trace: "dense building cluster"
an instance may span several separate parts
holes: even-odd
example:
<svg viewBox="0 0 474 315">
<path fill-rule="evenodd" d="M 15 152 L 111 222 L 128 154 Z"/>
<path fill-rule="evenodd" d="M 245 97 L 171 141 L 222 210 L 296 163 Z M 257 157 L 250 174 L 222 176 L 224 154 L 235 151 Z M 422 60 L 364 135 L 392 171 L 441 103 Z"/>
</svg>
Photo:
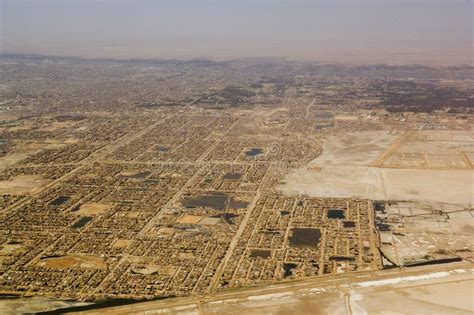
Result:
<svg viewBox="0 0 474 315">
<path fill-rule="evenodd" d="M 450 87 L 448 96 L 429 108 L 429 98 L 414 111 L 410 100 L 421 95 L 437 96 L 444 87 L 426 81 L 434 77 L 462 78 L 468 70 L 452 68 L 436 69 L 391 68 L 387 66 L 323 66 L 294 63 L 241 61 L 225 62 L 92 61 L 32 57 L 4 56 L 0 61 L 0 248 L 0 294 L 42 295 L 82 299 L 99 299 L 109 297 L 142 298 L 190 294 L 321 275 L 383 268 L 372 200 L 356 198 L 319 198 L 302 195 L 289 197 L 276 190 L 289 170 L 306 166 L 324 151 L 323 141 L 334 135 L 371 130 L 465 129 L 472 124 L 472 90 L 464 86 Z M 409 163 L 409 167 L 472 168 L 473 152 L 468 146 L 455 150 L 445 147 L 445 157 L 440 161 L 430 154 L 430 147 L 415 153 L 409 146 L 421 136 L 413 131 L 374 163 L 381 167 L 397 167 Z M 393 95 L 391 85 L 400 85 L 399 78 L 408 74 L 419 83 L 405 83 L 404 97 Z"/>
</svg>

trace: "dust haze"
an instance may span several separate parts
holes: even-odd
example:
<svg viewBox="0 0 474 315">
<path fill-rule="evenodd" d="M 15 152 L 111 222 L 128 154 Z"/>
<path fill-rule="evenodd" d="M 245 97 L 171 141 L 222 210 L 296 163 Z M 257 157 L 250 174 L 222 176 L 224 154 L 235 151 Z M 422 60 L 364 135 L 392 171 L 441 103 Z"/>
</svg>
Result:
<svg viewBox="0 0 474 315">
<path fill-rule="evenodd" d="M 130 0 L 112 1 L 102 0 L 66 1 L 52 0 L 22 1 L 0 0 L 1 39 L 0 48 L 2 53 L 33 53 L 49 55 L 118 58 L 158 58 L 187 59 L 191 58 L 228 59 L 246 57 L 286 57 L 292 59 L 326 62 L 359 63 L 379 63 L 402 64 L 411 63 L 435 65 L 472 64 L 472 0 L 433 1 L 423 0 L 409 1 L 401 0 L 367 1 L 339 0 L 333 1 L 319 0 L 313 1 L 227 0 L 223 1 L 201 0 L 160 1 Z"/>
</svg>

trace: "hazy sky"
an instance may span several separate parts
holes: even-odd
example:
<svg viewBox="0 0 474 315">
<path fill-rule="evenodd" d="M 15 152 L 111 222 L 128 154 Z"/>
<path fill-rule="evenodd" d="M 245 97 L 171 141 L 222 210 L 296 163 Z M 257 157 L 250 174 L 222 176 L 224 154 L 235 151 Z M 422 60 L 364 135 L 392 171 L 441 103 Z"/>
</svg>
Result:
<svg viewBox="0 0 474 315">
<path fill-rule="evenodd" d="M 473 5 L 471 0 L 279 0 L 113 0 L 0 0 L 0 50 L 5 53 L 17 52 L 92 57 L 145 58 L 190 58 L 201 57 L 221 59 L 252 56 L 285 57 L 336 62 L 374 62 L 397 63 L 450 64 L 472 63 L 473 49 Z"/>
</svg>

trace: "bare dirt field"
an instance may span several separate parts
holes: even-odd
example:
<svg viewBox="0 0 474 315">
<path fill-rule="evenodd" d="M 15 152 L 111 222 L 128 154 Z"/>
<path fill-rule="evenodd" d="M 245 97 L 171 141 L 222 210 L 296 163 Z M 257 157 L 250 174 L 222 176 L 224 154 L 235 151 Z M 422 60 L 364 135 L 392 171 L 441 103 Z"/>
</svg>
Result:
<svg viewBox="0 0 474 315">
<path fill-rule="evenodd" d="M 38 176 L 34 175 L 21 175 L 9 180 L 0 181 L 0 193 L 5 194 L 18 195 L 22 195 L 30 193 L 41 187 L 45 184 L 45 181 Z"/>
<path fill-rule="evenodd" d="M 121 240 L 119 239 L 114 242 L 112 246 L 115 248 L 125 248 L 130 245 L 132 241 L 130 240 Z"/>
<path fill-rule="evenodd" d="M 360 132 L 332 138 L 323 144 L 324 149 L 322 155 L 309 163 L 308 167 L 293 170 L 284 178 L 283 183 L 278 186 L 279 190 L 288 195 L 305 194 L 314 197 L 359 197 L 373 199 L 398 200 L 418 200 L 456 204 L 465 206 L 474 203 L 474 172 L 470 170 L 449 170 L 386 168 L 373 167 L 369 165 L 380 156 L 384 150 L 396 140 L 396 136 L 391 135 L 387 132 Z"/>
<path fill-rule="evenodd" d="M 30 298 L 8 299 L 0 299 L 0 313 L 4 315 L 31 314 L 44 311 L 76 306 L 81 306 L 91 304 L 89 303 L 83 302 L 65 301 L 40 297 L 34 297 Z"/>
<path fill-rule="evenodd" d="M 86 203 L 81 205 L 79 209 L 76 213 L 79 215 L 96 215 L 101 214 L 108 210 L 111 207 L 108 205 L 97 203 Z"/>
<path fill-rule="evenodd" d="M 3 169 L 13 165 L 24 159 L 28 157 L 28 154 L 27 154 L 23 152 L 14 152 L 16 153 L 11 153 L 4 156 L 0 158 L 0 169 Z"/>
<path fill-rule="evenodd" d="M 98 269 L 105 269 L 107 265 L 106 266 L 105 260 L 101 257 L 90 255 L 86 255 L 70 254 L 70 255 L 59 257 L 44 258 L 37 262 L 37 265 L 48 268 L 75 268 Z"/>
<path fill-rule="evenodd" d="M 468 131 L 411 131 L 402 135 L 375 160 L 372 166 L 389 168 L 428 169 L 454 169 L 466 169 L 473 170 L 474 144 L 474 137 L 472 133 Z"/>
<path fill-rule="evenodd" d="M 40 129 L 40 131 L 54 131 L 63 128 L 74 126 L 78 122 L 71 121 L 65 120 L 67 121 L 56 121 L 54 122 L 50 125 L 46 127 Z"/>
<path fill-rule="evenodd" d="M 202 216 L 188 215 L 184 215 L 184 216 L 178 219 L 177 221 L 178 223 L 189 224 L 195 224 L 199 222 L 202 218 Z"/>
<path fill-rule="evenodd" d="M 382 172 L 384 187 L 388 199 L 402 200 L 409 199 L 443 202 L 448 203 L 468 206 L 474 203 L 474 171 L 442 170 L 415 170 L 383 169 Z"/>
<path fill-rule="evenodd" d="M 351 308 L 361 314 L 386 314 L 388 309 L 393 314 L 411 314 L 421 310 L 423 313 L 440 314 L 472 314 L 473 310 L 472 289 L 474 284 L 474 280 L 471 275 L 471 278 L 458 279 L 452 282 L 431 280 L 423 282 L 414 286 L 396 286 L 392 289 L 382 289 L 372 292 L 362 293 L 353 292 L 351 296 Z"/>
<path fill-rule="evenodd" d="M 8 255 L 10 253 L 16 250 L 21 248 L 23 246 L 20 244 L 4 244 L 0 246 L 0 256 Z"/>
<path fill-rule="evenodd" d="M 385 209 L 386 213 L 381 216 L 388 216 L 387 222 L 392 222 L 389 231 L 379 231 L 382 243 L 381 248 L 385 256 L 397 265 L 403 265 L 415 261 L 423 261 L 424 257 L 435 257 L 439 259 L 449 257 L 458 256 L 470 261 L 473 259 L 474 245 L 472 241 L 474 234 L 474 214 L 470 209 L 466 208 L 461 209 L 452 205 L 443 204 L 437 205 L 420 202 L 398 202 L 392 204 Z"/>
</svg>

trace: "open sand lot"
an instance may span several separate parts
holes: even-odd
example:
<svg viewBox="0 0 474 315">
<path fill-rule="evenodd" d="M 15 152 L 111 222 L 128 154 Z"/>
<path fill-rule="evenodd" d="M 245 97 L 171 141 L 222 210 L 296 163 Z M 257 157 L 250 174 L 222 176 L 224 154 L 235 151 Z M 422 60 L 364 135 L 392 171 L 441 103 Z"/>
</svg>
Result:
<svg viewBox="0 0 474 315">
<path fill-rule="evenodd" d="M 188 215 L 184 215 L 184 216 L 178 219 L 177 221 L 178 223 L 189 224 L 194 224 L 199 222 L 202 218 L 202 216 Z"/>
<path fill-rule="evenodd" d="M 34 175 L 21 175 L 9 180 L 0 181 L 0 193 L 4 194 L 19 195 L 27 194 L 32 192 L 41 187 L 45 184 L 45 181 L 38 176 Z"/>
<path fill-rule="evenodd" d="M 411 170 L 383 169 L 381 173 L 383 177 L 384 188 L 388 199 L 396 200 L 411 199 L 443 202 L 468 206 L 474 203 L 474 171 L 423 170 Z"/>
<path fill-rule="evenodd" d="M 24 152 L 14 152 L 16 153 L 11 153 L 4 156 L 0 158 L 0 169 L 3 169 L 13 165 L 28 157 L 28 154 Z"/>
<path fill-rule="evenodd" d="M 0 246 L 0 256 L 8 255 L 10 253 L 21 248 L 23 246 L 20 244 L 4 244 Z"/>
<path fill-rule="evenodd" d="M 324 166 L 335 165 L 356 165 L 367 166 L 376 158 L 392 143 L 397 139 L 398 135 L 396 134 L 390 134 L 389 131 L 364 131 L 360 132 L 348 133 L 343 135 L 333 136 L 324 141 L 322 154 L 316 159 L 310 162 L 309 165 L 320 165 Z"/>
<path fill-rule="evenodd" d="M 393 168 L 428 169 L 473 169 L 474 143 L 474 138 L 472 132 L 466 131 L 410 131 L 401 136 L 371 164 L 375 166 Z"/>
<path fill-rule="evenodd" d="M 112 246 L 115 248 L 125 248 L 130 245 L 130 243 L 133 241 L 129 240 L 125 240 L 119 239 L 115 241 Z"/>
<path fill-rule="evenodd" d="M 306 194 L 312 197 L 356 197 L 386 200 L 417 200 L 450 203 L 466 206 L 474 202 L 474 171 L 427 170 L 383 169 L 372 167 L 355 166 L 322 166 L 321 171 L 314 171 L 310 169 L 298 169 L 293 171 L 285 177 L 284 184 L 277 187 L 287 195 Z"/>
<path fill-rule="evenodd" d="M 418 312 L 436 314 L 471 314 L 474 310 L 472 295 L 472 289 L 474 285 L 474 278 L 456 279 L 456 281 L 429 281 L 411 286 L 396 286 L 392 289 L 382 288 L 374 292 L 353 292 L 350 299 L 351 303 L 351 309 L 357 314 L 412 314 Z"/>
<path fill-rule="evenodd" d="M 70 254 L 70 255 L 59 257 L 44 258 L 38 261 L 36 265 L 48 268 L 75 268 L 98 269 L 106 269 L 106 264 L 104 258 L 96 256 L 88 255 Z"/>
<path fill-rule="evenodd" d="M 56 149 L 66 147 L 67 145 L 77 143 L 79 140 L 71 138 L 66 140 L 50 139 L 46 139 L 43 141 L 32 141 L 18 145 L 20 144 L 15 145 L 13 149 L 9 153 L 4 156 L 0 157 L 0 169 L 4 169 L 14 165 L 39 152 L 46 149 Z"/>
<path fill-rule="evenodd" d="M 284 183 L 276 187 L 286 195 L 291 195 L 306 194 L 312 197 L 361 197 L 375 199 L 387 199 L 383 187 L 382 178 L 378 169 L 358 166 L 331 166 L 325 167 L 323 166 L 320 171 L 314 171 L 311 169 L 298 169 L 294 170 L 284 177 Z"/>
<path fill-rule="evenodd" d="M 474 172 L 470 170 L 446 170 L 381 168 L 369 166 L 396 138 L 386 132 L 359 132 L 328 140 L 324 145 L 323 154 L 309 163 L 308 167 L 296 169 L 285 176 L 283 183 L 278 186 L 279 190 L 288 195 L 305 194 L 314 197 L 359 197 L 373 199 L 396 200 L 418 200 L 456 204 L 462 206 L 468 206 L 474 202 Z M 315 171 L 317 166 L 321 170 Z"/>
<path fill-rule="evenodd" d="M 96 215 L 101 214 L 108 210 L 110 206 L 104 204 L 96 203 L 86 203 L 81 205 L 79 209 L 76 213 L 79 215 Z"/>
<path fill-rule="evenodd" d="M 52 122 L 49 126 L 41 128 L 40 130 L 43 131 L 54 131 L 58 129 L 74 126 L 74 125 L 78 123 L 74 121 L 70 121 L 66 120 L 67 121 L 56 121 Z"/>
<path fill-rule="evenodd" d="M 0 313 L 4 315 L 31 314 L 39 312 L 61 308 L 77 306 L 87 305 L 91 303 L 82 302 L 66 301 L 41 297 L 31 297 L 33 298 L 21 299 L 4 299 L 0 300 Z"/>
<path fill-rule="evenodd" d="M 458 256 L 470 261 L 473 259 L 474 245 L 472 241 L 474 234 L 474 220 L 473 211 L 445 204 L 437 204 L 418 202 L 396 202 L 386 208 L 386 213 L 379 216 L 387 216 L 387 222 L 393 222 L 389 230 L 379 231 L 381 239 L 381 249 L 385 257 L 397 265 L 401 265 L 416 261 L 423 261 L 424 257 L 435 257 L 439 259 L 449 257 Z M 442 214 L 437 210 L 443 210 Z"/>
</svg>

